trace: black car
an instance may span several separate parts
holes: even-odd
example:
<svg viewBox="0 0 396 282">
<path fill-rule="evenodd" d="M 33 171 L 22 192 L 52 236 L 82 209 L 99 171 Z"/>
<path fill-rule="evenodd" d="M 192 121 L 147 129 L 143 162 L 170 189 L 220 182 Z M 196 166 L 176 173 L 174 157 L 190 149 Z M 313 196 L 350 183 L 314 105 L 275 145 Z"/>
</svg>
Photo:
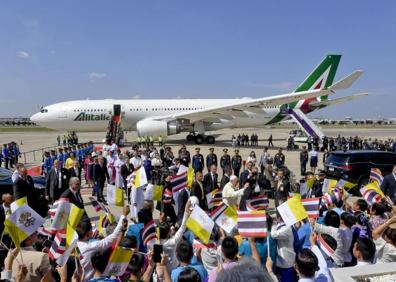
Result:
<svg viewBox="0 0 396 282">
<path fill-rule="evenodd" d="M 371 168 L 376 168 L 380 169 L 383 175 L 390 173 L 396 163 L 396 153 L 391 152 L 368 150 L 351 150 L 349 151 L 337 151 L 331 152 L 324 165 L 326 173 L 329 178 L 339 179 L 342 178 L 358 185 L 357 187 L 360 188 L 368 183 Z"/>
</svg>

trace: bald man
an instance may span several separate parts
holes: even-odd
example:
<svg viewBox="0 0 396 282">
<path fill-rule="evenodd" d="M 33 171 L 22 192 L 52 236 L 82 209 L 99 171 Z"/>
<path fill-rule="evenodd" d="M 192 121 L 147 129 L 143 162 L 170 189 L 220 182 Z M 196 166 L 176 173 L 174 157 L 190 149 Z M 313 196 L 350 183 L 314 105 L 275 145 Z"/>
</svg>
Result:
<svg viewBox="0 0 396 282">
<path fill-rule="evenodd" d="M 76 177 L 71 177 L 69 181 L 69 189 L 68 189 L 62 193 L 61 198 L 65 198 L 69 199 L 69 202 L 75 204 L 78 208 L 83 209 L 84 209 L 84 204 L 80 191 L 81 185 L 80 180 Z"/>
<path fill-rule="evenodd" d="M 40 214 L 39 207 L 39 202 L 38 193 L 36 193 L 36 191 L 32 177 L 27 174 L 27 169 L 24 167 L 20 167 L 18 170 L 18 177 L 14 183 L 13 186 L 14 199 L 17 200 L 26 196 L 27 198 L 28 205 L 33 209 Z"/>
</svg>

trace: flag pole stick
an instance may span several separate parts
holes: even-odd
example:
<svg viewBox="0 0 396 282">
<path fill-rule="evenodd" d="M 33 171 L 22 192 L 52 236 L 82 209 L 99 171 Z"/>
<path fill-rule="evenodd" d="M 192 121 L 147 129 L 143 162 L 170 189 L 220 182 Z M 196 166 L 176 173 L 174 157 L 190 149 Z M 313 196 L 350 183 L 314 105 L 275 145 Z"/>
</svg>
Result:
<svg viewBox="0 0 396 282">
<path fill-rule="evenodd" d="M 270 234 L 268 232 L 267 237 L 267 257 L 270 257 L 270 243 L 269 238 Z"/>
<path fill-rule="evenodd" d="M 74 254 L 75 260 L 74 258 L 75 264 L 75 272 L 78 272 L 78 264 L 77 260 L 78 254 L 76 248 L 74 248 Z"/>
</svg>

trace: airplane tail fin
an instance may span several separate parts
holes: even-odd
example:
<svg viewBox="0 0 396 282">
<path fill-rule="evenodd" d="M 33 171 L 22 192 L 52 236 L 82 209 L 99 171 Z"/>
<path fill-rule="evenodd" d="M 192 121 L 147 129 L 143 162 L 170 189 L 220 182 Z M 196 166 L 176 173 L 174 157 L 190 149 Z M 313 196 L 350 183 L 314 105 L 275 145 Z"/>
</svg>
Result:
<svg viewBox="0 0 396 282">
<path fill-rule="evenodd" d="M 341 57 L 341 55 L 327 55 L 322 61 L 308 76 L 296 89 L 294 92 L 309 91 L 307 90 L 320 89 L 330 87 L 333 83 L 336 73 Z M 307 104 L 316 98 L 309 101 L 301 100 L 303 101 L 296 101 L 288 105 L 290 109 L 291 108 L 295 108 L 299 104 Z M 317 98 L 317 102 L 329 99 L 327 95 Z"/>
</svg>

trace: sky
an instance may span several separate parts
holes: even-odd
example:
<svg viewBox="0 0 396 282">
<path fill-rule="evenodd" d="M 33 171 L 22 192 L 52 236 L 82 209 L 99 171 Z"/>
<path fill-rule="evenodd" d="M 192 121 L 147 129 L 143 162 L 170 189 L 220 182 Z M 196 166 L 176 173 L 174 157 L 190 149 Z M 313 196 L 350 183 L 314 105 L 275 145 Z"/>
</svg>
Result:
<svg viewBox="0 0 396 282">
<path fill-rule="evenodd" d="M 322 1 L 236 1 L 232 0 L 166 1 L 130 1 L 85 0 L 55 1 L 44 0 L 40 1 L 3 1 L 0 12 L 0 117 L 28 117 L 39 110 L 40 105 L 48 105 L 58 102 L 81 99 L 130 98 L 222 98 L 261 97 L 292 92 L 327 54 L 343 54 L 336 76 L 336 81 L 357 69 L 364 69 L 364 74 L 350 89 L 338 92 L 332 97 L 339 97 L 356 93 L 367 92 L 369 96 L 356 101 L 330 107 L 314 113 L 313 117 L 340 118 L 347 116 L 362 118 L 396 117 L 396 1 L 346 0 Z"/>
</svg>

